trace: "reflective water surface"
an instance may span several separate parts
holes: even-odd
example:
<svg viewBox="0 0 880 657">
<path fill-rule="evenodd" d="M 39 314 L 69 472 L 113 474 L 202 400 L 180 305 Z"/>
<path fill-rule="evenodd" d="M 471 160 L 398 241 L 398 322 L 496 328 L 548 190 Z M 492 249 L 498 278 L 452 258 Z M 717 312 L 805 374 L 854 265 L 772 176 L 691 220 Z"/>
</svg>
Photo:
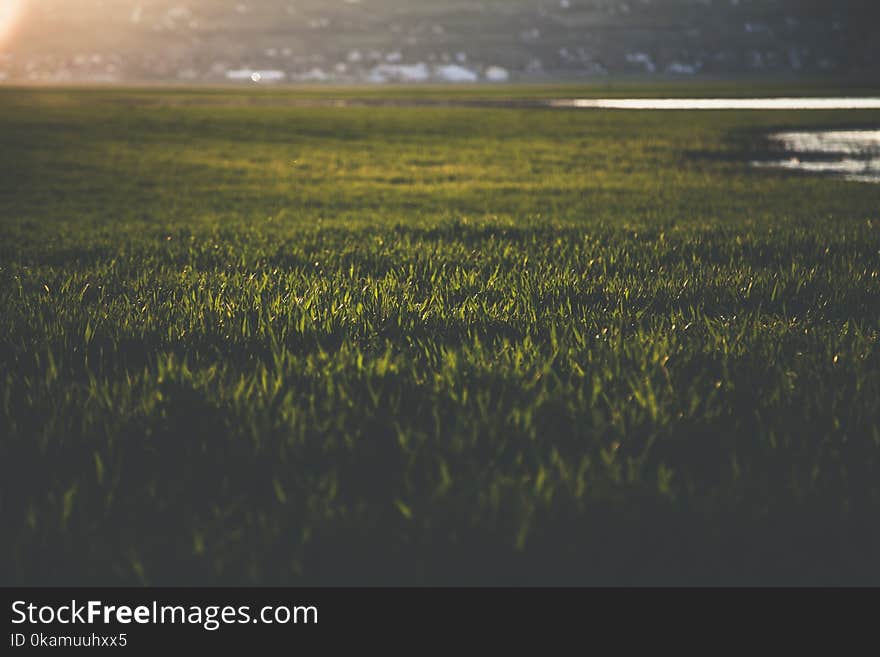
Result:
<svg viewBox="0 0 880 657">
<path fill-rule="evenodd" d="M 880 97 L 825 97 L 778 97 L 774 98 L 620 98 L 570 99 L 550 101 L 550 106 L 589 109 L 669 110 L 834 110 L 857 109 L 880 109 Z"/>
<path fill-rule="evenodd" d="M 770 135 L 770 140 L 784 151 L 787 157 L 775 160 L 753 162 L 753 166 L 776 168 L 838 176 L 851 181 L 880 183 L 880 130 L 829 130 L 827 131 L 798 131 L 777 133 Z"/>
</svg>

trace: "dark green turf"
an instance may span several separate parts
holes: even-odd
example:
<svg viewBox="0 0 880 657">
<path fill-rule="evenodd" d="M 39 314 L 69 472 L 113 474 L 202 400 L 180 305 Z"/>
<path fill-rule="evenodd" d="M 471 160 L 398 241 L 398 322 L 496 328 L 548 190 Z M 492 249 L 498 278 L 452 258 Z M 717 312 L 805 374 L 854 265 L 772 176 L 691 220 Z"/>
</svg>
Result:
<svg viewBox="0 0 880 657">
<path fill-rule="evenodd" d="M 416 108 L 299 108 L 271 102 L 256 107 L 224 93 L 163 92 L 6 90 L 0 101 L 0 583 L 880 583 L 880 187 L 748 168 L 764 131 L 791 127 L 879 125 L 880 112 L 617 112 Z"/>
</svg>

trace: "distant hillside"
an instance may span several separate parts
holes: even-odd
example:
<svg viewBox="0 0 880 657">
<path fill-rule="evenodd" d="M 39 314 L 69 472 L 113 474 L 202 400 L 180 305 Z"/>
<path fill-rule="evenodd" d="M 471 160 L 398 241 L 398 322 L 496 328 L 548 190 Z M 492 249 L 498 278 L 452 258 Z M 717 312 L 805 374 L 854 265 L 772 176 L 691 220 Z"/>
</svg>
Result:
<svg viewBox="0 0 880 657">
<path fill-rule="evenodd" d="M 49 82 L 89 81 L 298 82 L 577 80 L 607 76 L 844 75 L 880 78 L 880 2 L 862 0 L 484 0 L 475 2 L 427 0 L 33 0 L 13 39 L 0 50 L 0 79 Z"/>
</svg>

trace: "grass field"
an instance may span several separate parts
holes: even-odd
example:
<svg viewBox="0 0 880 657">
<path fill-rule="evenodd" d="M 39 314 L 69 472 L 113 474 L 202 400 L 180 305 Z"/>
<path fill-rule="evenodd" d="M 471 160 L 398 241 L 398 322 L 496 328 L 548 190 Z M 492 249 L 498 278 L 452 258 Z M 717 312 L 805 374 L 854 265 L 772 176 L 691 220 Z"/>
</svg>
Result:
<svg viewBox="0 0 880 657">
<path fill-rule="evenodd" d="M 820 126 L 878 126 L 880 112 L 621 112 L 454 108 L 295 107 L 268 93 L 252 104 L 241 92 L 0 90 L 0 583 L 285 584 L 880 583 L 880 187 L 748 168 L 767 130 Z"/>
</svg>

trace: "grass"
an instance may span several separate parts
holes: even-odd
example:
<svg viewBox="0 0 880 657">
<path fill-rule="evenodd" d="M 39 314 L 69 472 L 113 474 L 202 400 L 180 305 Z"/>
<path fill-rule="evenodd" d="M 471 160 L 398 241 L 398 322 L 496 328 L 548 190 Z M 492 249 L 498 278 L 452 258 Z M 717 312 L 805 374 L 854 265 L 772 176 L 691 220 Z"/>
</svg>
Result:
<svg viewBox="0 0 880 657">
<path fill-rule="evenodd" d="M 321 108 L 237 103 L 232 92 L 213 91 L 211 103 L 188 91 L 17 90 L 0 95 L 0 583 L 95 584 L 880 583 L 880 350 L 880 220 L 877 186 L 752 169 L 745 164 L 768 129 L 878 125 L 880 112 L 612 112 L 457 108 Z"/>
</svg>

